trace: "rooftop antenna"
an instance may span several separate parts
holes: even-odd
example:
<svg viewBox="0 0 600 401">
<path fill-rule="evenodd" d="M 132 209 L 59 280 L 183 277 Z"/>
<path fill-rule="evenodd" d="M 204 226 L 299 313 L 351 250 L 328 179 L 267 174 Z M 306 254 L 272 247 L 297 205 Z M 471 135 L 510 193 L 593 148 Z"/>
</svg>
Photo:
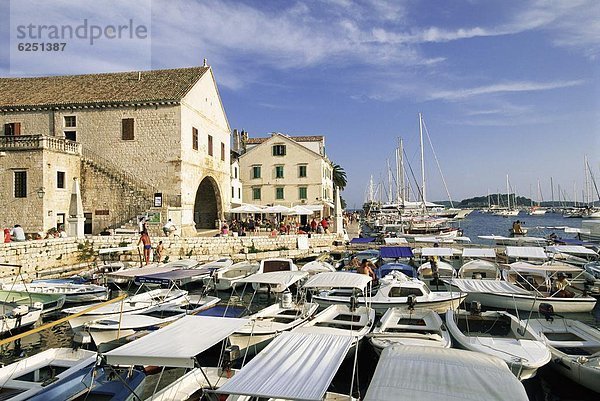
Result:
<svg viewBox="0 0 600 401">
<path fill-rule="evenodd" d="M 138 71 L 138 81 L 141 81 L 141 73 L 142 75 L 141 71 Z"/>
</svg>

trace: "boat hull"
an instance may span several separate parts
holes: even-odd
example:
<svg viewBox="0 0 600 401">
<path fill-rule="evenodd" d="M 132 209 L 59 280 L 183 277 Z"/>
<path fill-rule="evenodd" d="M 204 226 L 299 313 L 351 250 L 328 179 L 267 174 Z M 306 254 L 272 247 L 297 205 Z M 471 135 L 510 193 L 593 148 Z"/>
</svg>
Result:
<svg viewBox="0 0 600 401">
<path fill-rule="evenodd" d="M 417 302 L 414 307 L 416 310 L 427 309 L 440 313 L 444 313 L 447 309 L 456 309 L 468 295 L 462 294 L 456 292 L 450 298 L 442 300 L 426 301 Z M 409 309 L 408 305 L 404 302 L 388 302 L 368 301 L 369 305 L 375 310 L 377 314 L 383 314 L 390 308 L 397 308 L 408 311 Z M 338 304 L 350 305 L 350 298 L 334 297 L 331 298 L 319 296 L 313 296 L 312 299 L 320 305 L 325 307 Z M 363 298 L 359 298 L 357 303 L 363 305 L 365 302 Z"/>
<path fill-rule="evenodd" d="M 535 297 L 532 295 L 506 294 L 499 293 L 495 294 L 489 293 L 471 293 L 466 297 L 466 302 L 471 302 L 475 301 L 480 302 L 482 306 L 508 310 L 513 310 L 517 309 L 523 311 L 538 310 L 540 304 L 545 303 L 551 304 L 557 313 L 573 313 L 590 312 L 594 307 L 597 301 L 594 297 L 568 298 L 546 297 Z"/>
</svg>

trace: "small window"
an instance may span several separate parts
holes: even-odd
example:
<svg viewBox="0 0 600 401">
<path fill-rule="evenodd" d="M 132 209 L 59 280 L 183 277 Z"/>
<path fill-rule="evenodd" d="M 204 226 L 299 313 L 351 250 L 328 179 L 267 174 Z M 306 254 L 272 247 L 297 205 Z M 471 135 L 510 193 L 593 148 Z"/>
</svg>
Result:
<svg viewBox="0 0 600 401">
<path fill-rule="evenodd" d="M 261 188 L 253 188 L 252 190 L 252 194 L 253 200 L 260 200 L 261 198 Z"/>
<path fill-rule="evenodd" d="M 61 189 L 65 189 L 65 172 L 61 171 L 57 171 L 57 188 Z"/>
<path fill-rule="evenodd" d="M 284 167 L 282 166 L 276 166 L 275 169 L 275 174 L 276 178 L 284 178 Z"/>
<path fill-rule="evenodd" d="M 134 140 L 134 119 L 132 118 L 126 118 L 122 119 L 122 140 Z"/>
<path fill-rule="evenodd" d="M 14 194 L 15 198 L 27 198 L 27 171 L 14 171 Z"/>
<path fill-rule="evenodd" d="M 305 165 L 300 165 L 299 168 L 299 177 L 302 178 L 306 177 L 307 175 L 307 166 Z"/>
<path fill-rule="evenodd" d="M 72 141 L 76 141 L 77 138 L 76 131 L 64 131 L 65 139 Z"/>
<path fill-rule="evenodd" d="M 193 127 L 192 128 L 192 146 L 193 150 L 198 150 L 198 132 L 197 128 Z"/>
<path fill-rule="evenodd" d="M 238 177 L 238 168 L 236 167 L 234 167 L 234 178 L 237 179 Z"/>
<path fill-rule="evenodd" d="M 235 189 L 232 185 L 231 190 L 231 197 L 234 198 L 235 198 Z"/>
<path fill-rule="evenodd" d="M 221 143 L 221 160 L 224 161 L 225 161 L 225 144 L 223 143 Z"/>
<path fill-rule="evenodd" d="M 286 146 L 284 145 L 273 145 L 272 150 L 273 157 L 274 156 L 285 156 L 286 154 Z"/>
<path fill-rule="evenodd" d="M 21 123 L 19 122 L 15 122 L 13 123 L 8 123 L 4 125 L 4 135 L 7 136 L 14 136 L 21 135 Z"/>
<path fill-rule="evenodd" d="M 404 287 L 394 287 L 390 289 L 389 294 L 390 297 L 408 297 L 409 295 L 422 296 L 423 294 L 420 289 L 416 288 Z"/>
<path fill-rule="evenodd" d="M 238 188 L 238 199 L 241 199 L 241 188 Z"/>
<path fill-rule="evenodd" d="M 208 135 L 208 155 L 213 156 L 213 137 L 210 135 Z"/>
<path fill-rule="evenodd" d="M 282 187 L 277 187 L 275 196 L 277 200 L 283 200 L 284 198 L 284 188 Z"/>
<path fill-rule="evenodd" d="M 71 128 L 73 128 L 77 126 L 76 121 L 76 116 L 65 116 L 64 119 L 64 127 Z"/>
<path fill-rule="evenodd" d="M 307 187 L 299 187 L 299 199 L 307 199 Z"/>
<path fill-rule="evenodd" d="M 252 169 L 253 173 L 252 175 L 253 179 L 257 179 L 261 178 L 261 166 L 253 166 Z"/>
</svg>

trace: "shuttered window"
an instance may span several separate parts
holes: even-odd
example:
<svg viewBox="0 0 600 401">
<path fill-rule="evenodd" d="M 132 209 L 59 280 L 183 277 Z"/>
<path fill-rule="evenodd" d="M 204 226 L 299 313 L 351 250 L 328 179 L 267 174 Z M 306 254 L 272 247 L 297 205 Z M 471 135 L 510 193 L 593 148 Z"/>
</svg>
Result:
<svg viewBox="0 0 600 401">
<path fill-rule="evenodd" d="M 19 122 L 13 122 L 15 123 L 10 123 L 4 124 L 4 135 L 7 136 L 14 136 L 21 135 L 21 123 Z"/>
<path fill-rule="evenodd" d="M 27 198 L 27 171 L 14 171 L 14 194 L 15 198 Z"/>
<path fill-rule="evenodd" d="M 224 161 L 225 161 L 225 144 L 223 143 L 221 143 L 221 160 Z"/>
<path fill-rule="evenodd" d="M 61 189 L 65 189 L 65 172 L 59 171 L 57 171 L 57 188 Z"/>
<path fill-rule="evenodd" d="M 132 118 L 124 118 L 126 119 L 122 119 L 122 140 L 134 140 L 134 119 Z"/>
</svg>

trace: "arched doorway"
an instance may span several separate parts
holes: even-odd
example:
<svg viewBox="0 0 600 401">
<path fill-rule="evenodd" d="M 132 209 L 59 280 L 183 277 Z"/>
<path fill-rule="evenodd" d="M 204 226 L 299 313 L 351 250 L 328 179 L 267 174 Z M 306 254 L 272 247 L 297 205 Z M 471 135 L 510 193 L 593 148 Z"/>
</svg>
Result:
<svg viewBox="0 0 600 401">
<path fill-rule="evenodd" d="M 196 228 L 211 229 L 216 228 L 215 221 L 220 218 L 221 213 L 221 199 L 218 186 L 215 180 L 211 177 L 205 177 L 201 182 L 196 193 L 194 208 L 194 220 L 196 224 Z"/>
</svg>

